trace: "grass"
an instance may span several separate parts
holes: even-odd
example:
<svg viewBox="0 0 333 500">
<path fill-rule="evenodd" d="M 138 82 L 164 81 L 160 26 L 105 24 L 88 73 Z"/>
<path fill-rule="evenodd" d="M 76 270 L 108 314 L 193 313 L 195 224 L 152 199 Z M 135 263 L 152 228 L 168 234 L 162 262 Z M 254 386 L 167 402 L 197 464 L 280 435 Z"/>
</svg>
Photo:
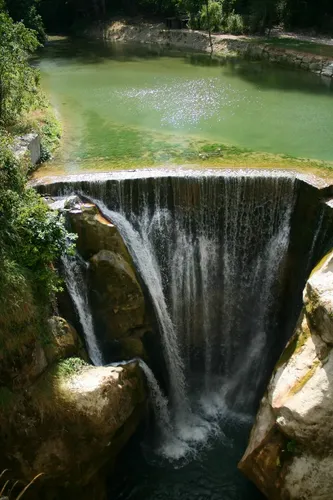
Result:
<svg viewBox="0 0 333 500">
<path fill-rule="evenodd" d="M 313 42 L 300 40 L 296 38 L 280 37 L 269 37 L 265 38 L 255 39 L 254 42 L 258 42 L 267 44 L 277 48 L 299 52 L 306 53 L 323 56 L 328 58 L 333 57 L 333 45 L 329 45 Z"/>
</svg>

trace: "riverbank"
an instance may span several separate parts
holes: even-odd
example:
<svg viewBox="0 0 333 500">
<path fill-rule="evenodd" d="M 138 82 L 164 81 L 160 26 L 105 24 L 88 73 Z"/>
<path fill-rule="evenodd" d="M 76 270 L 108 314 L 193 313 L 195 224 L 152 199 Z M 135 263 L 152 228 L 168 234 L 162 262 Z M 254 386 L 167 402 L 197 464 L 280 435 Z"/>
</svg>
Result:
<svg viewBox="0 0 333 500">
<path fill-rule="evenodd" d="M 333 78 L 333 55 L 323 55 L 314 53 L 310 42 L 306 43 L 301 41 L 297 44 L 292 43 L 292 39 L 286 38 L 289 42 L 283 43 L 275 42 L 276 38 L 268 39 L 260 39 L 255 37 L 215 34 L 211 35 L 212 43 L 211 47 L 208 33 L 202 31 L 188 30 L 178 30 L 166 29 L 164 24 L 141 23 L 135 24 L 123 21 L 114 21 L 109 23 L 96 25 L 85 32 L 90 38 L 101 38 L 111 41 L 152 44 L 184 50 L 191 50 L 211 53 L 215 57 L 224 58 L 239 57 L 239 56 L 257 60 L 264 60 L 270 63 L 278 64 L 316 73 L 329 81 Z M 323 50 L 326 54 L 331 51 Z"/>
</svg>

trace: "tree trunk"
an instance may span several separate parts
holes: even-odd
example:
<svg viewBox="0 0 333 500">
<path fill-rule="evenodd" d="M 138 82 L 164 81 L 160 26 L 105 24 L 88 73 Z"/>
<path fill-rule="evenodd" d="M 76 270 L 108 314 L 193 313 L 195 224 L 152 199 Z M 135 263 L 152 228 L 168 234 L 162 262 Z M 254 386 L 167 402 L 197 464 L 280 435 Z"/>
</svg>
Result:
<svg viewBox="0 0 333 500">
<path fill-rule="evenodd" d="M 213 46 L 211 32 L 211 27 L 209 11 L 209 0 L 206 0 L 206 8 L 207 18 L 208 30 L 209 38 L 210 50 L 210 54 L 214 53 L 213 52 Z"/>
</svg>

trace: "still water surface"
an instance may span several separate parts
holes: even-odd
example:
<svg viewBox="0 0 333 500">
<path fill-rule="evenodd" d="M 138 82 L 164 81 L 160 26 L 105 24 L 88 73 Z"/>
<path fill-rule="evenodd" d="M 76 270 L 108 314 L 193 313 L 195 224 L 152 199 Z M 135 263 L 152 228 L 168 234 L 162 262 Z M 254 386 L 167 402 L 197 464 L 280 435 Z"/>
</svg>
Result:
<svg viewBox="0 0 333 500">
<path fill-rule="evenodd" d="M 104 169 L 145 165 L 158 165 L 192 159 L 205 142 L 224 144 L 259 151 L 333 161 L 333 89 L 331 84 L 312 74 L 267 66 L 259 62 L 236 62 L 223 64 L 204 55 L 161 52 L 162 49 L 94 42 L 61 40 L 50 43 L 44 50 L 38 63 L 41 70 L 43 87 L 60 115 L 65 131 L 61 150 L 54 164 L 54 168 L 63 168 L 67 173 L 87 169 Z"/>
</svg>

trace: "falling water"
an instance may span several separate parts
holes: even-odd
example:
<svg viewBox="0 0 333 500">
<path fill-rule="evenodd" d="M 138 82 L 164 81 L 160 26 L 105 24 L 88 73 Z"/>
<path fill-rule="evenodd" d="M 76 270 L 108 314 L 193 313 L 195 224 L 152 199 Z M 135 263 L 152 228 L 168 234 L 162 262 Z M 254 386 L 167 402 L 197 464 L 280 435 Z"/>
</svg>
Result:
<svg viewBox="0 0 333 500">
<path fill-rule="evenodd" d="M 267 375 L 267 368 L 279 327 L 279 301 L 284 292 L 292 216 L 295 204 L 295 181 L 291 176 L 239 175 L 223 175 L 162 176 L 157 178 L 136 176 L 100 183 L 86 183 L 82 194 L 91 198 L 99 207 L 103 214 L 117 226 L 132 256 L 137 269 L 149 292 L 158 322 L 169 381 L 168 390 L 169 402 L 168 406 L 160 391 L 152 382 L 151 373 L 144 369 L 152 391 L 157 420 L 161 422 L 170 421 L 177 443 L 202 442 L 216 429 L 213 419 L 221 414 L 238 415 L 243 419 L 253 412 L 258 400 L 258 390 Z M 175 455 L 180 454 L 179 449 L 172 448 Z"/>
<path fill-rule="evenodd" d="M 170 434 L 172 427 L 171 423 L 171 419 L 168 407 L 168 400 L 163 394 L 161 389 L 152 371 L 145 362 L 140 359 L 139 364 L 145 375 L 149 386 L 151 399 L 154 412 L 157 423 L 161 433 L 166 437 Z"/>
<path fill-rule="evenodd" d="M 294 183 L 292 178 L 226 176 L 222 178 L 198 177 L 190 180 L 178 178 L 166 179 L 155 179 L 153 185 L 146 181 L 115 183 L 110 190 L 104 189 L 96 194 L 96 185 L 92 186 L 94 201 L 105 215 L 117 226 L 125 241 L 150 294 L 159 324 L 169 378 L 169 390 L 171 418 L 180 438 L 186 440 L 195 434 L 194 428 L 200 428 L 205 435 L 209 432 L 201 417 L 225 411 L 228 405 L 230 411 L 251 412 L 256 400 L 259 386 L 263 379 L 272 340 L 271 330 L 276 322 L 276 305 L 281 289 L 290 236 L 290 224 L 294 203 Z M 197 402 L 205 400 L 205 409 L 198 411 L 198 404 L 193 402 L 193 393 Z"/>
<path fill-rule="evenodd" d="M 93 321 L 88 300 L 88 295 L 82 268 L 86 263 L 77 255 L 72 257 L 63 255 L 62 260 L 67 288 L 74 304 L 80 321 L 87 347 L 89 356 L 94 365 L 97 366 L 103 365 L 103 357 L 98 345 L 94 331 Z"/>
<path fill-rule="evenodd" d="M 93 200 L 99 207 L 105 216 L 111 220 L 116 225 L 123 237 L 131 253 L 137 267 L 150 292 L 161 330 L 166 361 L 169 372 L 171 391 L 171 398 L 174 406 L 177 410 L 177 415 L 185 418 L 188 411 L 188 405 L 183 363 L 178 342 L 177 333 L 172 322 L 163 289 L 162 278 L 154 247 L 150 240 L 150 235 L 154 228 L 155 223 L 158 218 L 151 220 L 146 216 L 144 216 L 140 230 L 136 230 L 128 220 L 122 214 L 109 210 L 104 203 L 97 200 Z"/>
</svg>

